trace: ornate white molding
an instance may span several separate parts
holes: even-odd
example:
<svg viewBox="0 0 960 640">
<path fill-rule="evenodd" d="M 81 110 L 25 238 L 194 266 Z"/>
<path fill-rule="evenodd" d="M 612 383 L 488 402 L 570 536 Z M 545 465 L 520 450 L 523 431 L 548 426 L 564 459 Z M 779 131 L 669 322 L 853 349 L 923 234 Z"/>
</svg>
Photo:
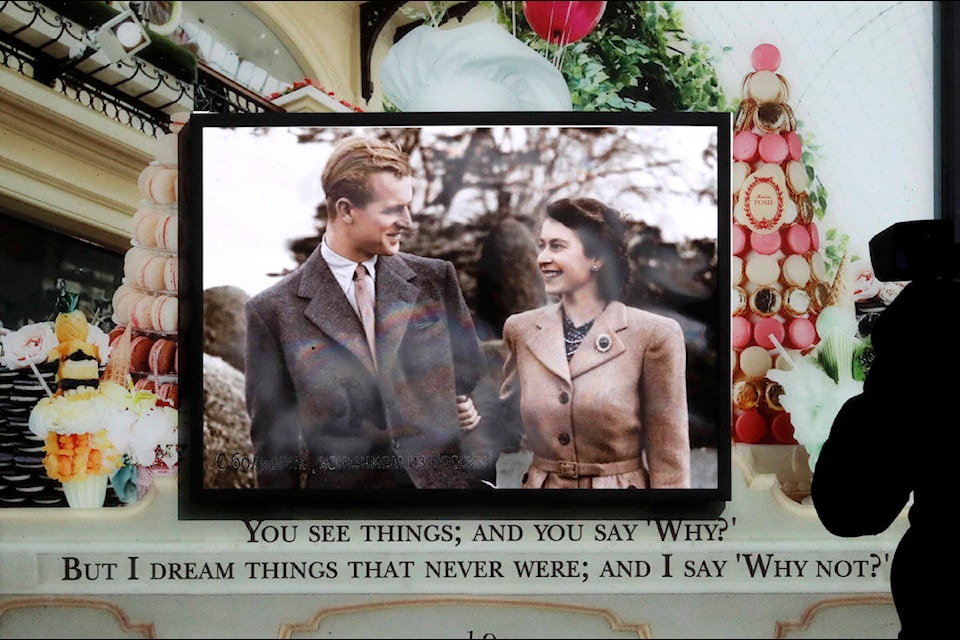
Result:
<svg viewBox="0 0 960 640">
<path fill-rule="evenodd" d="M 137 176 L 154 157 L 156 139 L 122 125 L 99 113 L 64 97 L 51 89 L 8 69 L 0 68 L 0 160 L 4 168 L 0 184 L 0 205 L 30 220 L 117 250 L 129 249 L 130 223 L 140 198 L 137 188 Z"/>
</svg>

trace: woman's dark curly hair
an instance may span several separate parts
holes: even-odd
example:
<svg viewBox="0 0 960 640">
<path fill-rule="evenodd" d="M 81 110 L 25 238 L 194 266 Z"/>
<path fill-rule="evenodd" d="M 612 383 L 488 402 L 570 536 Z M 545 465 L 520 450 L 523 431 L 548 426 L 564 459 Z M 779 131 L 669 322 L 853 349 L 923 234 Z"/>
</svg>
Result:
<svg viewBox="0 0 960 640">
<path fill-rule="evenodd" d="M 628 227 L 620 213 L 597 199 L 581 197 L 557 199 L 546 206 L 546 216 L 573 230 L 583 244 L 586 257 L 596 258 L 602 261 L 602 266 L 596 275 L 600 294 L 608 301 L 621 299 L 630 279 L 630 261 L 627 254 L 627 241 L 626 236 Z"/>
</svg>

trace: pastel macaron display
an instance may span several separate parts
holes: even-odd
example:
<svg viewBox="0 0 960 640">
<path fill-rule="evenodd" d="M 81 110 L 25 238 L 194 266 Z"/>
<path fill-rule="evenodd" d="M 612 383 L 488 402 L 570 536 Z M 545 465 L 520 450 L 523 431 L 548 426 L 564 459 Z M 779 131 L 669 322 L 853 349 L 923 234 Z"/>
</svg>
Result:
<svg viewBox="0 0 960 640">
<path fill-rule="evenodd" d="M 812 170 L 804 163 L 804 145 L 790 101 L 790 84 L 781 71 L 781 51 L 773 44 L 763 43 L 755 47 L 749 59 L 753 69 L 744 75 L 738 111 L 734 120 L 731 173 L 732 203 L 730 236 L 731 256 L 731 322 L 733 439 L 741 443 L 796 445 L 795 425 L 780 399 L 788 391 L 766 376 L 771 368 L 785 369 L 806 357 L 813 357 L 822 337 L 818 317 L 835 302 L 835 266 L 829 263 L 823 251 L 821 232 L 817 224 L 820 207 L 825 206 Z"/>
<path fill-rule="evenodd" d="M 149 163 L 138 176 L 137 186 L 142 199 L 131 220 L 131 246 L 124 255 L 123 281 L 113 294 L 113 320 L 117 326 L 110 333 L 111 344 L 127 331 L 131 332 L 129 372 L 136 392 L 155 394 L 157 405 L 178 407 L 179 316 L 178 207 L 179 188 L 178 145 L 177 135 L 190 116 L 185 112 L 171 116 L 171 133 L 158 135 L 155 150 L 155 160 Z"/>
</svg>

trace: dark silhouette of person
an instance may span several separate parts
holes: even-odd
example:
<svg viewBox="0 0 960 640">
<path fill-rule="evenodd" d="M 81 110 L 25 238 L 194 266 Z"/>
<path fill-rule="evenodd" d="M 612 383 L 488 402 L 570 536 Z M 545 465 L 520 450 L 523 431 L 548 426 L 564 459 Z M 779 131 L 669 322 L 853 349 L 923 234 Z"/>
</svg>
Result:
<svg viewBox="0 0 960 640">
<path fill-rule="evenodd" d="M 952 529 L 956 475 L 952 444 L 956 441 L 957 419 L 951 404 L 958 392 L 956 369 L 960 352 L 955 312 L 960 295 L 954 246 L 954 263 L 937 276 L 932 269 L 921 269 L 880 316 L 870 334 L 875 354 L 864 383 L 863 392 L 850 398 L 840 409 L 817 461 L 811 487 L 813 505 L 821 522 L 832 534 L 846 538 L 884 533 L 909 504 L 908 528 L 898 544 L 890 570 L 891 591 L 901 626 L 899 637 L 936 637 L 952 626 L 954 612 L 946 601 L 955 572 Z M 903 260 L 901 252 L 893 260 Z"/>
</svg>

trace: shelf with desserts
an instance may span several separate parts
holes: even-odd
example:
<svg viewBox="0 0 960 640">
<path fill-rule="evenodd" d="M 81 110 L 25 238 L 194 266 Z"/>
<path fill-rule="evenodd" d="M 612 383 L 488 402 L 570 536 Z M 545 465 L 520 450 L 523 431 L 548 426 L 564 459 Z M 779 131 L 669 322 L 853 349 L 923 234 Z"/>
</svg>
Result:
<svg viewBox="0 0 960 640">
<path fill-rule="evenodd" d="M 121 285 L 133 290 L 137 291 L 145 295 L 156 296 L 163 295 L 173 297 L 179 297 L 178 287 L 174 281 L 174 288 L 170 289 L 164 288 L 167 284 L 161 287 L 145 286 L 136 282 L 131 282 L 124 277 L 121 281 Z M 151 283 L 143 283 L 147 284 Z"/>
<path fill-rule="evenodd" d="M 157 396 L 158 402 L 178 408 L 179 369 L 178 364 L 179 346 L 176 334 L 160 334 L 156 332 L 130 327 L 129 364 L 128 370 L 136 390 L 150 392 Z M 111 345 L 121 338 L 127 327 L 123 325 L 119 325 L 111 331 L 109 336 Z"/>
<path fill-rule="evenodd" d="M 117 325 L 131 325 L 134 329 L 139 331 L 175 334 L 178 330 L 179 300 L 177 296 L 145 290 L 123 283 L 115 292 L 113 298 L 114 313 L 112 320 Z"/>
</svg>

